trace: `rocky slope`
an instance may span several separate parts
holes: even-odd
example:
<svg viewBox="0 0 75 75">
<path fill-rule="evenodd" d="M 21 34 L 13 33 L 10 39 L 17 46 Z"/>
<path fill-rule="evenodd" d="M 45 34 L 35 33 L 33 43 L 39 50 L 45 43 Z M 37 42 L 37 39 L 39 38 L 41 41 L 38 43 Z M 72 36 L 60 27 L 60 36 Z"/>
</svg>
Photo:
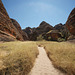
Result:
<svg viewBox="0 0 75 75">
<path fill-rule="evenodd" d="M 72 40 L 75 39 L 75 7 L 71 12 L 67 20 L 66 25 L 67 28 L 71 34 L 68 38 L 68 40 Z"/>
<path fill-rule="evenodd" d="M 5 8 L 1 0 L 0 1 L 0 41 L 5 41 L 5 39 L 8 39 L 6 41 L 8 41 L 17 40 L 15 39 L 23 41 L 24 40 L 22 35 L 21 34 L 19 30 L 18 32 L 18 28 L 17 30 L 16 26 L 14 26 Z M 14 24 L 15 24 L 15 23 L 14 22 Z M 17 25 L 18 25 L 18 24 L 17 23 Z M 23 34 L 24 36 L 24 33 Z M 3 36 L 4 36 L 4 37 L 3 38 Z M 10 37 L 10 38 L 9 39 L 9 37 Z"/>
<path fill-rule="evenodd" d="M 55 30 L 57 30 L 61 33 L 63 38 L 67 40 L 67 39 L 70 35 L 70 34 L 65 24 L 60 23 L 54 26 Z"/>
<path fill-rule="evenodd" d="M 71 12 L 66 23 L 66 25 L 68 29 L 72 35 L 75 35 L 75 7 Z"/>
<path fill-rule="evenodd" d="M 28 27 L 22 30 L 19 24 L 16 20 L 12 19 L 11 20 L 5 8 L 4 7 L 4 6 L 1 0 L 0 1 L 0 41 L 6 41 L 21 40 L 19 41 L 29 40 L 36 41 L 38 37 L 40 40 L 40 38 L 45 39 L 47 39 L 51 37 L 52 41 L 53 39 L 56 40 L 59 38 L 62 38 L 66 40 L 67 40 L 68 36 L 70 38 L 75 38 L 75 7 L 70 14 L 66 23 L 67 24 L 62 24 L 60 23 L 54 26 L 54 27 L 44 21 L 43 20 L 37 28 L 32 28 Z M 56 34 L 55 31 L 58 31 Z M 40 36 L 42 37 L 39 37 Z M 57 38 L 54 38 L 55 37 Z"/>
<path fill-rule="evenodd" d="M 39 27 L 36 28 L 36 33 L 37 31 L 38 35 L 47 33 L 49 31 L 54 29 L 52 26 L 44 21 L 40 23 Z"/>
<path fill-rule="evenodd" d="M 28 27 L 24 29 L 23 28 L 23 32 L 27 33 L 28 37 L 28 39 L 32 41 L 36 41 L 37 39 L 37 33 L 35 29 L 37 28 L 32 28 Z"/>
<path fill-rule="evenodd" d="M 27 33 L 23 32 L 20 25 L 19 24 L 16 20 L 12 19 L 11 20 L 13 24 L 14 25 L 21 35 L 21 36 L 24 40 L 28 40 L 28 38 Z"/>
<path fill-rule="evenodd" d="M 42 22 L 41 22 L 39 26 L 36 28 L 32 28 L 28 27 L 25 29 L 22 30 L 27 33 L 29 37 L 30 40 L 37 40 L 37 37 L 40 35 L 46 34 L 47 32 L 54 29 L 52 26 L 44 21 Z"/>
<path fill-rule="evenodd" d="M 66 36 L 67 33 L 66 32 L 67 30 L 66 30 L 66 27 L 65 24 L 64 25 L 60 23 L 60 24 L 55 25 L 53 28 L 51 25 L 45 22 L 45 21 L 41 22 L 40 25 L 37 28 L 30 28 L 30 27 L 27 27 L 26 29 L 23 29 L 24 32 L 26 32 L 28 34 L 30 40 L 34 40 L 35 39 L 37 40 L 38 37 L 40 39 L 41 38 L 42 39 L 48 40 L 48 37 L 51 37 L 52 40 L 57 40 L 58 38 L 64 38 L 65 39 L 65 37 L 68 37 Z M 58 31 L 58 33 L 55 33 L 55 32 L 52 33 L 48 33 L 51 32 L 53 30 L 53 31 Z M 59 33 L 61 33 L 59 34 Z M 61 35 L 60 34 L 61 34 Z M 59 36 L 60 35 L 60 36 Z M 54 38 L 53 38 L 54 37 Z"/>
</svg>

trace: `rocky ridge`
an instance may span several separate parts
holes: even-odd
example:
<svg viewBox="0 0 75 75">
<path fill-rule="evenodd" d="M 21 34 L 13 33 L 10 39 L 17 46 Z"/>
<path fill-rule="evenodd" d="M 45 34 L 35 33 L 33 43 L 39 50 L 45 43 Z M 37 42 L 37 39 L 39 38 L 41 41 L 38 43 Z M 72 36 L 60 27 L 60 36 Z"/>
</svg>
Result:
<svg viewBox="0 0 75 75">
<path fill-rule="evenodd" d="M 23 31 L 22 31 L 21 27 L 17 21 L 13 19 L 11 19 L 11 20 L 13 24 L 14 25 L 21 35 L 22 38 L 23 36 L 23 40 L 28 40 L 28 36 L 27 33 L 26 33 Z"/>
<path fill-rule="evenodd" d="M 23 41 L 24 40 L 22 35 L 21 34 L 13 24 L 4 6 L 1 0 L 0 1 L 0 41 L 4 41 L 7 37 L 8 40 L 5 41 L 7 41 L 11 41 L 18 40 Z M 8 34 L 10 36 L 7 36 Z M 3 34 L 4 32 L 5 34 Z M 7 35 L 5 35 L 6 33 Z M 4 36 L 4 37 L 3 38 L 3 36 Z M 9 38 L 9 37 L 10 37 L 11 38 Z"/>
<path fill-rule="evenodd" d="M 44 21 L 43 20 L 37 28 L 32 28 L 28 27 L 22 30 L 21 27 L 17 21 L 13 19 L 10 19 L 10 18 L 1 0 L 0 1 L 0 41 L 11 41 L 18 40 L 22 41 L 27 40 L 35 41 L 38 39 L 36 38 L 41 38 L 46 40 L 50 40 L 57 41 L 59 39 L 65 39 L 63 40 L 71 39 L 75 39 L 75 8 L 73 9 L 68 18 L 66 24 L 64 24 L 60 23 L 54 26 L 54 27 L 46 22 Z M 57 34 L 56 32 L 57 30 Z"/>
</svg>

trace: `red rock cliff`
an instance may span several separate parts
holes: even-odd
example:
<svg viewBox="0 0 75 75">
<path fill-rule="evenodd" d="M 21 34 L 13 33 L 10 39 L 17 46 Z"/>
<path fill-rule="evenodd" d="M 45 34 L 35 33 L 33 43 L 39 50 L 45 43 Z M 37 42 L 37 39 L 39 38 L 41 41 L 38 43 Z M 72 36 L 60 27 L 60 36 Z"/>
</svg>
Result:
<svg viewBox="0 0 75 75">
<path fill-rule="evenodd" d="M 75 7 L 71 12 L 66 23 L 66 25 L 68 29 L 72 35 L 75 35 Z"/>
<path fill-rule="evenodd" d="M 17 40 L 23 40 L 23 38 L 17 29 L 16 29 L 16 27 L 13 25 L 13 23 L 12 23 L 11 19 L 9 18 L 8 14 L 5 8 L 4 8 L 4 6 L 1 0 L 0 0 L 0 41 L 3 41 L 3 36 L 1 37 L 1 35 L 3 35 L 6 36 L 9 39 L 9 36 L 12 37 L 10 38 L 11 41 L 11 38 L 14 40 L 14 39 L 17 39 Z M 7 35 L 9 35 L 8 37 Z M 2 33 L 5 33 L 5 34 Z M 7 35 L 4 35 L 7 34 Z M 1 39 L 2 38 L 2 39 Z M 5 38 L 4 39 L 5 39 Z"/>
<path fill-rule="evenodd" d="M 13 24 L 19 32 L 21 34 L 21 38 L 22 36 L 24 40 L 28 40 L 28 35 L 24 32 L 22 30 L 19 24 L 16 20 L 12 19 L 11 20 Z"/>
</svg>

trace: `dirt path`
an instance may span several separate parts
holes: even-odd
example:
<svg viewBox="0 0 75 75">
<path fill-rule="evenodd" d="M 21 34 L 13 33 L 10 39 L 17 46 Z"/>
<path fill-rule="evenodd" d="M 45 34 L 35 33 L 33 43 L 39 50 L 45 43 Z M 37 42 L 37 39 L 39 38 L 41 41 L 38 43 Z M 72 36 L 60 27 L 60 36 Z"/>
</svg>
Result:
<svg viewBox="0 0 75 75">
<path fill-rule="evenodd" d="M 66 75 L 62 73 L 58 70 L 53 67 L 52 63 L 49 58 L 48 58 L 46 53 L 43 47 L 38 47 L 39 53 L 38 57 L 35 62 L 34 66 L 31 71 L 29 75 Z"/>
</svg>

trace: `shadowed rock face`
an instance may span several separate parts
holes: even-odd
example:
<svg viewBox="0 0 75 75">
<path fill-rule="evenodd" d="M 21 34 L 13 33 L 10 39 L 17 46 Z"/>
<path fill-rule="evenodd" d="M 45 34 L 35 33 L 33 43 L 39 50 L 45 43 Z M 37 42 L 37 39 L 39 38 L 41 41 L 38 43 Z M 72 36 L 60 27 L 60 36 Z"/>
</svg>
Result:
<svg viewBox="0 0 75 75">
<path fill-rule="evenodd" d="M 29 34 L 33 33 L 32 32 L 32 28 L 28 27 L 22 30 L 28 34 L 29 37 Z"/>
<path fill-rule="evenodd" d="M 56 25 L 55 24 L 54 29 L 59 31 L 62 35 L 65 40 L 67 40 L 67 39 L 70 34 L 65 24 L 60 23 Z"/>
<path fill-rule="evenodd" d="M 55 31 L 56 30 L 60 30 L 59 31 L 66 29 L 66 26 L 61 23 L 60 23 L 54 26 Z"/>
<path fill-rule="evenodd" d="M 40 23 L 39 27 L 36 28 L 36 33 L 37 31 L 38 35 L 47 33 L 49 31 L 54 29 L 52 26 L 44 21 Z"/>
<path fill-rule="evenodd" d="M 75 35 L 75 7 L 71 12 L 66 23 L 66 25 L 68 29 L 72 35 Z"/>
<path fill-rule="evenodd" d="M 49 31 L 55 29 L 53 27 L 44 21 L 40 23 L 40 25 L 36 28 L 32 28 L 28 27 L 25 29 L 22 30 L 27 33 L 30 40 L 35 40 L 33 41 L 37 40 L 37 36 L 42 35 L 40 34 L 45 34 Z"/>
<path fill-rule="evenodd" d="M 0 0 L 0 32 L 2 31 L 2 33 L 0 33 L 0 39 L 2 34 L 3 35 L 6 36 L 8 39 L 12 40 L 12 39 L 23 40 L 23 38 L 21 35 L 13 24 L 12 21 L 10 19 L 7 12 L 6 9 L 4 8 L 4 6 L 1 0 Z M 8 34 L 9 36 L 7 36 L 7 35 L 3 34 L 4 33 Z M 5 41 L 2 39 L 0 41 Z M 11 38 L 9 38 L 10 35 Z M 13 38 L 13 37 L 15 37 Z M 3 37 L 3 36 L 2 36 Z M 12 38 L 12 39 L 11 38 Z"/>
<path fill-rule="evenodd" d="M 28 38 L 27 34 L 24 32 L 22 30 L 19 24 L 16 20 L 12 19 L 11 20 L 13 24 L 19 32 L 21 36 L 24 40 L 27 40 Z"/>
<path fill-rule="evenodd" d="M 50 39 L 53 41 L 57 41 L 59 37 L 60 39 L 62 37 L 59 31 L 57 30 L 52 30 L 47 33 L 46 34 L 46 39 L 49 40 L 48 37 L 52 37 Z"/>
<path fill-rule="evenodd" d="M 23 28 L 23 32 L 27 33 L 28 37 L 28 39 L 32 41 L 36 41 L 37 39 L 37 31 L 36 33 L 35 28 L 26 27 L 28 28 L 24 29 Z"/>
</svg>

